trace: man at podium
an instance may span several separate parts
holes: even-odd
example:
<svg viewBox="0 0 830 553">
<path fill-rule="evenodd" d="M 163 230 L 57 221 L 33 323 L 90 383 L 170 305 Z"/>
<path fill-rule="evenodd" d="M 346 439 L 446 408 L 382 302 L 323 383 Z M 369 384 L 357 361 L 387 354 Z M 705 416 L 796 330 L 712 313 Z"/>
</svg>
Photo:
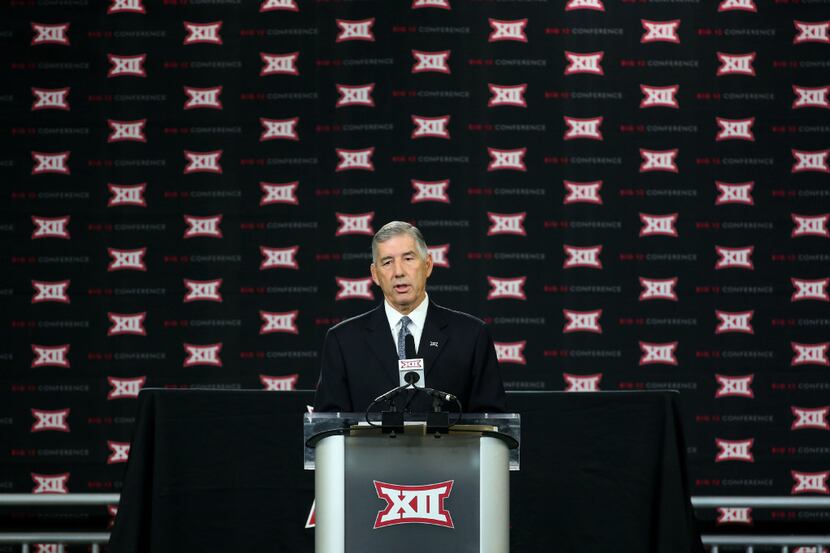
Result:
<svg viewBox="0 0 830 553">
<path fill-rule="evenodd" d="M 424 386 L 455 394 L 465 412 L 504 412 L 505 396 L 492 337 L 484 322 L 468 314 L 442 307 L 433 302 L 426 292 L 426 282 L 432 271 L 433 262 L 421 232 L 407 222 L 393 221 L 383 226 L 372 238 L 371 280 L 383 290 L 384 302 L 375 309 L 339 323 L 327 332 L 323 347 L 321 371 L 315 397 L 315 410 L 319 412 L 352 412 L 365 410 L 375 398 L 399 384 L 398 360 L 413 356 L 405 349 L 406 336 L 412 334 L 415 346 L 415 357 L 424 359 Z M 432 400 L 421 393 L 410 399 L 408 393 L 398 397 L 401 406 L 409 400 L 409 409 L 414 412 L 431 411 Z"/>
</svg>

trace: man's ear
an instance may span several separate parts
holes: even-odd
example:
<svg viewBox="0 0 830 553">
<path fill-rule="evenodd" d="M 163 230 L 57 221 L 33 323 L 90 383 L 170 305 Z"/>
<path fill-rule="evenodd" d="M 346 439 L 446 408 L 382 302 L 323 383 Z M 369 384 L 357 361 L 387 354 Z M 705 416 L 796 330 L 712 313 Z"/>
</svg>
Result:
<svg viewBox="0 0 830 553">
<path fill-rule="evenodd" d="M 375 264 L 371 262 L 370 267 L 370 272 L 372 280 L 376 285 L 380 286 L 380 284 L 377 277 Z"/>
<path fill-rule="evenodd" d="M 433 267 L 433 261 L 431 253 L 428 253 L 426 260 L 426 264 L 427 266 L 426 271 L 426 275 L 428 278 L 431 274 Z"/>
</svg>

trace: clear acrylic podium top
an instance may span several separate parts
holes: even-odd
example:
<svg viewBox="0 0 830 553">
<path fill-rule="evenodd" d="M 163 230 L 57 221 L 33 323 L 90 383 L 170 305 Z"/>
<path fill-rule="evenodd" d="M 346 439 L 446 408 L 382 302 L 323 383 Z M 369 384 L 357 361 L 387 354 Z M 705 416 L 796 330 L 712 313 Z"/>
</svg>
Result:
<svg viewBox="0 0 830 553">
<path fill-rule="evenodd" d="M 520 415 L 516 413 L 467 413 L 461 415 L 460 420 L 449 429 L 451 436 L 454 430 L 468 433 L 484 429 L 480 427 L 489 427 L 488 430 L 507 435 L 519 443 L 518 447 L 509 450 L 509 470 L 518 472 L 520 465 Z M 345 436 L 346 429 L 357 427 L 361 429 L 371 428 L 366 421 L 366 413 L 362 412 L 356 413 L 339 412 L 335 413 L 305 413 L 303 418 L 304 434 L 304 470 L 315 470 L 315 449 L 307 445 L 309 438 L 323 432 L 342 430 Z M 414 413 L 405 415 L 405 433 L 425 433 L 426 413 Z M 368 415 L 371 422 L 377 426 L 381 425 L 381 412 L 373 412 Z M 450 421 L 454 422 L 458 415 L 450 412 Z"/>
</svg>

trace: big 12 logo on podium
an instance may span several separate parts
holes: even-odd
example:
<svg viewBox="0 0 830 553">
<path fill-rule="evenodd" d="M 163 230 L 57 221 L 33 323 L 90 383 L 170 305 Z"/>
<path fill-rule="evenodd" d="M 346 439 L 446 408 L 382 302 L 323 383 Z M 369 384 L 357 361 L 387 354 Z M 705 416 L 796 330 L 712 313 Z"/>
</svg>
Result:
<svg viewBox="0 0 830 553">
<path fill-rule="evenodd" d="M 452 492 L 454 480 L 425 485 L 398 485 L 377 481 L 373 481 L 378 498 L 385 500 L 387 504 L 386 508 L 378 512 L 373 529 L 377 529 L 398 524 L 417 523 L 454 528 L 451 513 L 444 507 L 444 501 Z"/>
</svg>

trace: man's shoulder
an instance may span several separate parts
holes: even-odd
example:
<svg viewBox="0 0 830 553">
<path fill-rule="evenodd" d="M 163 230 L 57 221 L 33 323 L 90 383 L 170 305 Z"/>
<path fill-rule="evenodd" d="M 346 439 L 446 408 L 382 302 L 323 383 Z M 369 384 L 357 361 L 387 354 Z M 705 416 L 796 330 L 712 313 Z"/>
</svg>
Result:
<svg viewBox="0 0 830 553">
<path fill-rule="evenodd" d="M 431 302 L 430 309 L 435 308 L 438 315 L 446 320 L 448 323 L 473 327 L 478 327 L 485 326 L 485 322 L 482 320 L 472 315 L 462 311 L 452 309 L 432 303 Z"/>
<path fill-rule="evenodd" d="M 329 332 L 340 334 L 361 330 L 371 325 L 373 318 L 377 316 L 377 311 L 383 307 L 376 307 L 366 312 L 344 320 L 333 326 L 329 330 Z"/>
</svg>

